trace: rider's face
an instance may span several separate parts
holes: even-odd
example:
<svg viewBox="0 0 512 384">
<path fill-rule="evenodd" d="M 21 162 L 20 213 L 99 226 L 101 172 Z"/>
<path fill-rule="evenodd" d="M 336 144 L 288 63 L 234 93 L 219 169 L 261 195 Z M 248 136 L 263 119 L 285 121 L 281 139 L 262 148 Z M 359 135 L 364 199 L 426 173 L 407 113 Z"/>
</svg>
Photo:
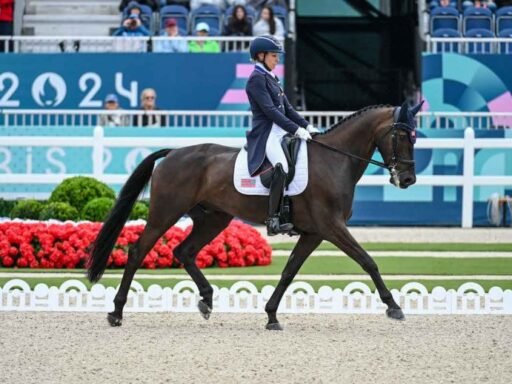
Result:
<svg viewBox="0 0 512 384">
<path fill-rule="evenodd" d="M 276 67 L 279 62 L 279 54 L 274 52 L 268 52 L 265 56 L 264 62 L 269 69 L 272 70 Z"/>
</svg>

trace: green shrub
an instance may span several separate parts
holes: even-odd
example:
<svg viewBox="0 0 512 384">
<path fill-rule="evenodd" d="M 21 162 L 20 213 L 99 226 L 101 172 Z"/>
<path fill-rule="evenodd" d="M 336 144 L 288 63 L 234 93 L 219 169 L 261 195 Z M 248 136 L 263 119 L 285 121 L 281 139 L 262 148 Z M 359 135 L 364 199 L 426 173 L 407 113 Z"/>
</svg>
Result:
<svg viewBox="0 0 512 384">
<path fill-rule="evenodd" d="M 135 220 L 140 219 L 147 220 L 149 209 L 147 205 L 145 203 L 141 202 L 137 202 L 134 206 L 134 207 L 130 215 L 130 220 Z"/>
<path fill-rule="evenodd" d="M 50 197 L 50 202 L 65 202 L 76 208 L 80 213 L 87 203 L 96 198 L 104 197 L 112 199 L 115 199 L 115 192 L 105 184 L 93 178 L 80 176 L 76 176 L 65 180 L 55 188 Z"/>
<path fill-rule="evenodd" d="M 5 200 L 0 198 L 0 217 L 9 217 L 10 215 L 11 210 L 12 210 L 16 203 L 16 201 L 10 200 Z"/>
<path fill-rule="evenodd" d="M 79 214 L 76 208 L 67 203 L 63 202 L 51 202 L 44 206 L 40 214 L 39 220 L 48 220 L 53 219 L 63 221 L 69 220 L 73 221 L 77 221 L 79 218 Z"/>
<path fill-rule="evenodd" d="M 104 221 L 114 204 L 114 199 L 109 198 L 105 197 L 101 197 L 92 200 L 87 203 L 83 209 L 81 215 L 82 219 L 91 221 L 96 222 L 100 222 Z"/>
<path fill-rule="evenodd" d="M 39 201 L 32 199 L 25 200 L 21 200 L 16 202 L 10 213 L 11 218 L 29 219 L 38 220 L 44 205 Z"/>
</svg>

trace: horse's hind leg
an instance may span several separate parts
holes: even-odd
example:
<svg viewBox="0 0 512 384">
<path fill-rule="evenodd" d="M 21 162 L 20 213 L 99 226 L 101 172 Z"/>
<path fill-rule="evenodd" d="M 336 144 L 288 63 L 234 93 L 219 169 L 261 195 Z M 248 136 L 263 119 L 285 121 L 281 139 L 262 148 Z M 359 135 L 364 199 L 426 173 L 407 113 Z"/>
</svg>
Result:
<svg viewBox="0 0 512 384">
<path fill-rule="evenodd" d="M 198 307 L 202 315 L 205 319 L 209 318 L 212 309 L 213 289 L 208 281 L 195 263 L 196 255 L 203 247 L 214 239 L 223 229 L 227 227 L 233 216 L 217 211 L 209 211 L 197 205 L 189 214 L 194 223 L 192 231 L 189 235 L 179 246 L 174 249 L 174 255 L 184 266 L 184 267 L 198 287 L 202 300 L 198 303 Z"/>
<path fill-rule="evenodd" d="M 401 309 L 394 299 L 391 293 L 385 284 L 382 278 L 377 265 L 370 255 L 364 250 L 352 236 L 344 224 L 339 223 L 330 227 L 331 237 L 325 237 L 334 244 L 360 265 L 371 277 L 379 293 L 380 298 L 388 307 L 386 312 L 387 316 L 393 319 L 402 320 L 406 319 Z"/>
</svg>

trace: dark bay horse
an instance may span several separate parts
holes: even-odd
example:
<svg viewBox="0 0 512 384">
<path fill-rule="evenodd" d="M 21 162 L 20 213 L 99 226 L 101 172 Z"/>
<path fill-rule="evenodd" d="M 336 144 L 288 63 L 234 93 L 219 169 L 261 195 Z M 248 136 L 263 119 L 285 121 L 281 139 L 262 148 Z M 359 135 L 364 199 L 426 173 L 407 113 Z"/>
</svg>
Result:
<svg viewBox="0 0 512 384">
<path fill-rule="evenodd" d="M 209 319 L 212 306 L 212 287 L 195 263 L 195 258 L 199 250 L 215 238 L 235 216 L 254 223 L 265 223 L 268 197 L 242 195 L 235 190 L 233 183 L 234 164 L 239 149 L 212 144 L 202 144 L 178 149 L 162 149 L 146 157 L 131 175 L 123 187 L 115 204 L 92 246 L 88 261 L 88 277 L 91 282 L 97 282 L 105 270 L 108 258 L 138 196 L 151 178 L 150 208 L 146 227 L 137 242 L 129 251 L 128 259 L 119 289 L 114 300 L 115 310 L 107 315 L 111 326 L 121 326 L 124 307 L 133 277 L 146 255 L 162 235 L 186 213 L 193 219 L 193 228 L 190 234 L 174 251 L 174 255 L 182 264 L 197 285 L 201 296 L 198 306 L 204 318 Z M 330 241 L 360 265 L 371 277 L 383 302 L 388 305 L 387 314 L 392 319 L 404 319 L 404 315 L 383 281 L 375 262 L 350 234 L 347 228 L 347 221 L 351 216 L 355 186 L 363 174 L 374 151 L 377 147 L 391 175 L 390 182 L 399 188 L 406 188 L 416 182 L 413 152 L 415 137 L 415 116 L 421 105 L 409 109 L 405 103 L 402 107 L 380 106 L 367 107 L 343 119 L 324 133 L 315 135 L 314 142 L 308 143 L 309 179 L 308 186 L 302 194 L 291 198 L 293 210 L 293 223 L 300 236 L 282 273 L 281 279 L 265 308 L 268 316 L 267 329 L 281 330 L 276 314 L 282 296 L 304 262 L 323 240 Z M 156 159 L 165 158 L 154 168 Z"/>
</svg>

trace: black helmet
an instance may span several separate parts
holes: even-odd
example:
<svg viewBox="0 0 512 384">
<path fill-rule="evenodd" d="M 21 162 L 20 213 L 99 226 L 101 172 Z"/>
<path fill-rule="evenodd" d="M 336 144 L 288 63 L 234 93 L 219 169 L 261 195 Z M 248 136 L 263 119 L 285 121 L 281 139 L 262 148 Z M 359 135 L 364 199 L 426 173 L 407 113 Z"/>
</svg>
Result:
<svg viewBox="0 0 512 384">
<path fill-rule="evenodd" d="M 270 35 L 257 36 L 251 43 L 250 46 L 250 53 L 252 60 L 256 59 L 257 54 L 263 52 L 267 52 L 284 53 L 284 50 L 280 42 L 274 37 Z"/>
</svg>

